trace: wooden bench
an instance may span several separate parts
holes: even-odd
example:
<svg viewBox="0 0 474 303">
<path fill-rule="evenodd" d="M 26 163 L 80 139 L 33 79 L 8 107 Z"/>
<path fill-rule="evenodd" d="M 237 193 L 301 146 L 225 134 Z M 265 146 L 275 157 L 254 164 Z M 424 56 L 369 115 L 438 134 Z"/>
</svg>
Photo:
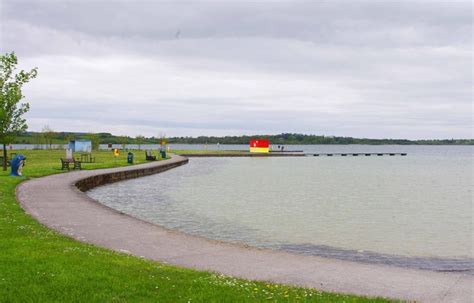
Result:
<svg viewBox="0 0 474 303">
<path fill-rule="evenodd" d="M 153 156 L 151 151 L 146 151 L 146 160 L 149 161 L 156 161 L 156 156 Z"/>
<path fill-rule="evenodd" d="M 61 158 L 61 163 L 62 165 L 61 170 L 67 169 L 70 170 L 70 164 L 74 164 L 72 166 L 74 170 L 78 169 L 80 170 L 82 169 L 81 164 L 81 162 L 74 159 L 65 159 Z"/>
<path fill-rule="evenodd" d="M 95 158 L 94 156 L 93 158 L 91 153 L 84 153 L 80 155 L 81 160 L 79 161 L 82 163 L 95 163 Z"/>
</svg>

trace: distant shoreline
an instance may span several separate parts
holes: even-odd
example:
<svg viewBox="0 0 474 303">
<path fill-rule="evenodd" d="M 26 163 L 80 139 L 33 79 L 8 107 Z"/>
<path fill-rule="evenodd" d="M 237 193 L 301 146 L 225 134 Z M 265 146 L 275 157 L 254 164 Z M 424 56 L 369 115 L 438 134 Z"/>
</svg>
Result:
<svg viewBox="0 0 474 303">
<path fill-rule="evenodd" d="M 188 144 L 229 145 L 247 145 L 252 138 L 262 138 L 269 139 L 272 146 L 285 145 L 474 145 L 474 139 L 463 139 L 459 138 L 455 139 L 421 139 L 417 140 L 401 139 L 382 139 L 360 138 L 337 136 L 330 136 L 310 134 L 283 133 L 275 135 L 263 134 L 235 136 L 226 136 L 170 137 L 150 137 L 138 136 L 134 137 L 126 136 L 117 136 L 110 133 L 61 132 L 55 132 L 46 134 L 39 132 L 27 132 L 20 135 L 11 143 L 16 144 L 65 144 L 72 140 L 82 139 L 89 140 L 98 144 L 135 144 L 139 145 L 152 144 L 159 144 L 162 140 L 169 144 Z"/>
<path fill-rule="evenodd" d="M 216 152 L 224 153 L 233 152 L 249 152 L 246 148 L 249 144 L 203 144 L 195 143 L 191 144 L 183 143 L 169 143 L 168 145 L 171 149 L 172 152 L 178 151 L 178 154 L 186 153 L 192 151 L 205 152 L 203 153 Z M 418 147 L 427 146 L 467 146 L 474 146 L 474 144 L 279 144 L 284 147 L 283 151 L 278 149 L 278 144 L 271 144 L 270 152 L 275 153 L 281 153 L 285 154 L 292 153 L 301 153 L 305 146 L 380 146 L 420 146 Z M 15 143 L 6 146 L 7 150 L 15 151 L 22 150 L 45 150 L 49 149 L 56 150 L 62 150 L 67 148 L 67 143 L 39 144 L 33 144 Z M 156 143 L 144 143 L 139 145 L 135 143 L 127 143 L 123 145 L 116 143 L 111 145 L 100 143 L 98 150 L 108 150 L 112 149 L 129 150 L 155 150 L 160 149 L 160 145 Z M 195 148 L 189 149 L 184 146 L 179 147 L 175 145 L 183 145 L 197 147 Z M 352 153 L 352 151 L 339 151 L 342 153 Z M 405 152 L 402 150 L 398 151 L 392 151 L 398 153 Z M 241 146 L 243 149 L 236 149 L 236 146 Z M 332 150 L 328 153 L 340 153 Z M 298 150 L 293 149 L 295 146 L 299 146 Z M 0 145 L 0 150 L 3 150 L 3 145 Z M 231 147 L 231 149 L 226 149 L 226 147 Z M 366 151 L 370 153 L 375 151 Z M 354 151 L 354 153 L 358 152 L 362 151 Z"/>
</svg>

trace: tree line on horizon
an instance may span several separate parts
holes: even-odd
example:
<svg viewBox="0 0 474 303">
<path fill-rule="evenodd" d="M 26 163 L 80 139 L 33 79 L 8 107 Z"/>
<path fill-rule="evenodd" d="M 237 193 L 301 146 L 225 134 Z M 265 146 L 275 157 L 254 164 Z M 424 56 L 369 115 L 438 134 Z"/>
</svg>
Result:
<svg viewBox="0 0 474 303">
<path fill-rule="evenodd" d="M 248 144 L 251 138 L 262 138 L 269 139 L 271 144 L 276 145 L 287 145 L 298 144 L 302 145 L 317 144 L 357 144 L 380 145 L 392 144 L 395 145 L 474 145 L 474 139 L 431 139 L 419 140 L 397 139 L 381 139 L 359 138 L 336 136 L 329 136 L 308 134 L 288 133 L 283 133 L 275 135 L 258 135 L 226 136 L 170 137 L 165 139 L 167 143 L 182 144 Z M 70 132 L 54 132 L 48 126 L 41 132 L 26 132 L 18 136 L 13 143 L 20 144 L 43 144 L 47 145 L 56 144 L 63 144 L 75 139 L 85 139 L 93 141 L 93 145 L 104 144 L 159 144 L 164 138 L 163 134 L 158 137 L 145 137 L 140 135 L 135 137 L 125 136 L 117 136 L 110 133 L 92 133 Z"/>
</svg>

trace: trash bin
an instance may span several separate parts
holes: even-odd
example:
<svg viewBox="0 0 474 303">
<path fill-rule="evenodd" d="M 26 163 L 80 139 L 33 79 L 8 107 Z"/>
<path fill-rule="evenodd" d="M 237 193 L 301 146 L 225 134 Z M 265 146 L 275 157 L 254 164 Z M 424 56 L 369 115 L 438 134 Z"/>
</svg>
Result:
<svg viewBox="0 0 474 303">
<path fill-rule="evenodd" d="M 133 164 L 134 156 L 135 155 L 131 152 L 128 152 L 127 157 L 127 161 L 129 164 Z"/>
<path fill-rule="evenodd" d="M 166 157 L 166 151 L 165 150 L 161 150 L 160 152 L 162 160 L 163 159 L 167 158 Z"/>
<path fill-rule="evenodd" d="M 26 158 L 26 157 L 20 154 L 18 155 L 17 155 L 10 161 L 11 171 L 10 176 L 22 176 L 22 169 L 25 164 Z"/>
</svg>

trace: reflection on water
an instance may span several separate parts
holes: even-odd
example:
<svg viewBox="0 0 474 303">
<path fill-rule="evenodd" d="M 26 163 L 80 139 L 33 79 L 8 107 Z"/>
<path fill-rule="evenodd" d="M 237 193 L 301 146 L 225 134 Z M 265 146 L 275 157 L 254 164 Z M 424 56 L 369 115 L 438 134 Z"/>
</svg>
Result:
<svg viewBox="0 0 474 303">
<path fill-rule="evenodd" d="M 215 239 L 327 257 L 439 270 L 472 270 L 472 219 L 473 147 L 455 147 L 404 146 L 400 147 L 372 146 L 361 151 L 361 146 L 326 147 L 312 146 L 320 152 L 352 152 L 395 151 L 409 152 L 407 157 L 316 157 L 293 158 L 219 158 L 191 159 L 189 164 L 161 174 L 100 187 L 90 192 L 92 197 L 107 205 L 145 220 L 188 233 Z"/>
</svg>

